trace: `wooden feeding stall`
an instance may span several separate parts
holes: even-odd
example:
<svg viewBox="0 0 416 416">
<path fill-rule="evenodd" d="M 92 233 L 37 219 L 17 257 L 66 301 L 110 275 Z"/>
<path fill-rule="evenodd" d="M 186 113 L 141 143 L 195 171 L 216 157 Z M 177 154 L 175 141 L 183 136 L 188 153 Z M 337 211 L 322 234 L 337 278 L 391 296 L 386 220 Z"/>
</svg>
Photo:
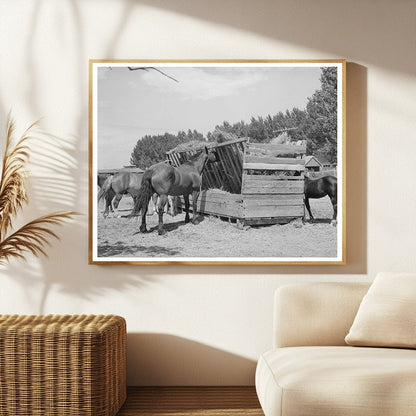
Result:
<svg viewBox="0 0 416 416">
<path fill-rule="evenodd" d="M 293 219 L 300 218 L 304 216 L 304 204 L 303 200 L 304 184 L 304 168 L 305 162 L 303 158 L 306 151 L 306 145 L 284 144 L 271 144 L 249 143 L 247 139 L 239 139 L 215 145 L 208 146 L 217 152 L 219 161 L 208 165 L 204 171 L 202 189 L 197 206 L 200 213 L 233 219 L 244 225 L 257 225 L 281 223 L 286 223 Z M 179 152 L 172 151 L 167 154 L 172 164 L 177 165 L 185 162 L 197 150 L 186 150 Z"/>
</svg>

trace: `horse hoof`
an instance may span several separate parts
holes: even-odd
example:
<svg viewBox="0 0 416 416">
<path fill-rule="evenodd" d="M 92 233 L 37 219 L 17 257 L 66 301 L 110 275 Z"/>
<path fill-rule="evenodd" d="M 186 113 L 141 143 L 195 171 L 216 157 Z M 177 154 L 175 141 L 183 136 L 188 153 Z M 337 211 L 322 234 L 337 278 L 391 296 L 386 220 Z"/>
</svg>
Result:
<svg viewBox="0 0 416 416">
<path fill-rule="evenodd" d="M 148 233 L 148 231 L 146 227 L 142 228 L 143 227 L 140 227 L 139 232 L 142 233 Z"/>
<path fill-rule="evenodd" d="M 166 234 L 167 233 L 166 230 L 163 229 L 158 231 L 158 235 L 162 236 Z"/>
</svg>

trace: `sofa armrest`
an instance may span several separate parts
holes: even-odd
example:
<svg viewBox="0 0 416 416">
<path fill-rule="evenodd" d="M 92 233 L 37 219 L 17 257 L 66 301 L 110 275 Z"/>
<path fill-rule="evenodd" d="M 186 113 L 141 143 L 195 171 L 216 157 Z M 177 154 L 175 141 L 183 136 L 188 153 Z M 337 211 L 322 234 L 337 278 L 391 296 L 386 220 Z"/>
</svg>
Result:
<svg viewBox="0 0 416 416">
<path fill-rule="evenodd" d="M 370 285 L 366 283 L 306 283 L 284 286 L 276 290 L 274 304 L 274 347 L 309 346 L 341 346 L 346 345 L 344 339 L 352 324 L 359 306 Z"/>
</svg>

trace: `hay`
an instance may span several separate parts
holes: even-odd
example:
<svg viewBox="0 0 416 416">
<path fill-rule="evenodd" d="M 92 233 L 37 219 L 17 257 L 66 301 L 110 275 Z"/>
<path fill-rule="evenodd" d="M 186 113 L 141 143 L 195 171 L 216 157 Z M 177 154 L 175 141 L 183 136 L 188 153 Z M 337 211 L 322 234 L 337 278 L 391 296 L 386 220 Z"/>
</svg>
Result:
<svg viewBox="0 0 416 416">
<path fill-rule="evenodd" d="M 201 150 L 206 147 L 210 148 L 217 145 L 217 143 L 216 142 L 212 142 L 196 140 L 192 140 L 192 141 L 182 143 L 178 145 L 174 148 L 169 151 L 169 153 L 174 153 L 190 151 L 197 151 Z"/>
<path fill-rule="evenodd" d="M 211 188 L 206 191 L 212 192 L 210 191 L 212 191 L 216 193 L 223 194 L 229 194 L 231 193 L 223 189 L 217 188 Z"/>
</svg>

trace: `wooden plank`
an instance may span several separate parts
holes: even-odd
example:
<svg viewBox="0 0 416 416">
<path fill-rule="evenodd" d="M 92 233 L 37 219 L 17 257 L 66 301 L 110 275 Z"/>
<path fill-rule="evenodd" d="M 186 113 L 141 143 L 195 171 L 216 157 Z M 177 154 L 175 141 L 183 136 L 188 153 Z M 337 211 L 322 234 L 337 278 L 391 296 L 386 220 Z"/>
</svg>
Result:
<svg viewBox="0 0 416 416">
<path fill-rule="evenodd" d="M 245 185 L 248 175 L 246 170 L 242 170 L 241 192 L 245 189 Z M 246 156 L 247 146 L 244 146 L 243 153 L 243 160 L 244 160 Z"/>
<path fill-rule="evenodd" d="M 303 194 L 295 194 L 273 195 L 268 194 L 266 195 L 244 195 L 243 205 L 248 207 L 263 206 L 272 206 L 303 205 Z"/>
<path fill-rule="evenodd" d="M 303 153 L 290 152 L 273 149 L 269 149 L 265 148 L 264 149 L 254 148 L 251 148 L 247 149 L 247 155 L 253 156 L 264 157 L 288 157 L 297 159 L 301 159 L 301 157 Z"/>
<path fill-rule="evenodd" d="M 287 189 L 295 189 L 299 191 L 299 192 L 303 192 L 304 188 L 303 182 L 295 181 L 282 181 L 270 182 L 272 181 L 256 182 L 254 183 L 248 180 L 247 180 L 245 184 L 244 188 L 242 192 L 244 194 L 248 194 L 252 192 L 247 192 L 247 190 L 252 188 L 255 189 L 274 189 L 279 190 L 279 189 L 283 191 Z"/>
<path fill-rule="evenodd" d="M 276 183 L 268 182 L 260 186 L 258 184 L 252 185 L 247 181 L 243 190 L 242 191 L 242 195 L 249 194 L 296 194 L 303 194 L 304 190 L 303 182 L 291 181 L 276 181 Z"/>
<path fill-rule="evenodd" d="M 305 167 L 303 162 L 303 164 L 295 164 L 291 165 L 287 164 L 278 164 L 258 163 L 244 163 L 243 168 L 243 169 L 264 170 L 281 170 L 300 171 L 304 171 Z"/>
<path fill-rule="evenodd" d="M 300 181 L 304 182 L 304 178 L 303 174 L 294 176 L 294 175 L 277 174 L 267 175 L 258 175 L 248 174 L 246 171 L 245 174 L 246 180 L 257 181 L 276 181 L 281 180 Z"/>
<path fill-rule="evenodd" d="M 202 191 L 200 195 L 200 198 L 204 198 L 213 200 L 227 203 L 242 202 L 243 199 L 241 194 L 235 194 L 224 192 L 217 190 L 211 189 L 206 191 Z"/>
<path fill-rule="evenodd" d="M 248 163 L 256 163 L 277 164 L 299 165 L 305 164 L 305 161 L 303 159 L 289 158 L 277 157 L 255 156 L 246 155 L 244 161 L 244 166 Z"/>
<path fill-rule="evenodd" d="M 302 206 L 303 202 L 303 198 L 297 198 L 295 194 L 293 199 L 280 199 L 273 201 L 267 200 L 269 201 L 248 201 L 244 200 L 243 205 L 243 206 L 248 208 L 265 207 L 289 206 L 296 206 L 294 205 Z"/>
<path fill-rule="evenodd" d="M 306 145 L 301 145 L 281 144 L 259 143 L 252 143 L 248 144 L 249 149 L 269 150 L 270 151 L 276 152 L 280 154 L 302 154 L 306 153 Z"/>
<path fill-rule="evenodd" d="M 248 177 L 245 182 L 245 186 L 243 190 L 244 191 L 249 187 L 266 188 L 270 187 L 271 188 L 277 188 L 281 189 L 283 188 L 290 187 L 298 189 L 303 190 L 304 186 L 304 182 L 295 180 L 285 180 L 281 179 L 275 180 L 254 180 Z"/>
<path fill-rule="evenodd" d="M 224 149 L 219 149 L 220 159 L 223 164 L 224 169 L 229 176 L 230 181 L 233 186 L 233 192 L 237 193 L 241 193 L 241 177 L 242 171 L 238 169 L 236 164 L 233 159 L 234 154 L 230 154 L 231 151 L 230 148 L 222 148 Z"/>
<path fill-rule="evenodd" d="M 243 161 L 245 149 L 245 146 L 241 143 L 239 144 L 234 146 L 230 148 L 231 153 L 234 155 L 233 160 L 236 166 L 236 168 L 240 174 L 239 173 L 240 186 L 240 190 L 241 188 L 242 177 L 243 171 Z"/>
<path fill-rule="evenodd" d="M 242 167 L 242 161 L 243 157 L 242 152 L 237 146 L 232 146 L 234 147 L 230 147 L 226 148 L 226 153 L 231 162 L 232 163 L 234 172 L 236 176 L 239 180 L 241 187 Z"/>
<path fill-rule="evenodd" d="M 220 201 L 211 199 L 209 196 L 206 195 L 199 198 L 197 204 L 197 208 L 198 212 L 202 213 L 235 218 L 240 218 L 242 215 L 242 201 L 233 201 L 232 199 Z"/>
<path fill-rule="evenodd" d="M 231 190 L 235 192 L 236 191 L 236 187 L 235 176 L 228 160 L 226 157 L 226 153 L 224 149 L 218 149 L 218 155 L 221 167 L 222 167 L 223 173 L 227 178 L 229 185 L 230 183 Z"/>
<path fill-rule="evenodd" d="M 274 217 L 252 218 L 245 218 L 244 220 L 244 224 L 254 226 L 263 225 L 282 224 L 286 224 L 295 219 L 300 218 L 298 217 L 286 217 L 280 216 L 282 217 Z"/>
<path fill-rule="evenodd" d="M 217 168 L 215 165 L 207 164 L 205 171 L 206 171 L 209 185 L 209 188 L 219 188 L 221 187 L 223 182 L 220 178 L 218 173 Z"/>
<path fill-rule="evenodd" d="M 293 205 L 291 206 L 273 206 L 275 207 L 268 206 L 248 207 L 244 207 L 244 218 L 275 217 L 303 217 L 303 205 Z"/>
<path fill-rule="evenodd" d="M 233 140 L 232 140 L 225 142 L 219 144 L 215 146 L 213 146 L 214 149 L 232 145 L 234 144 L 243 143 L 247 142 L 248 138 L 241 138 Z"/>
</svg>

